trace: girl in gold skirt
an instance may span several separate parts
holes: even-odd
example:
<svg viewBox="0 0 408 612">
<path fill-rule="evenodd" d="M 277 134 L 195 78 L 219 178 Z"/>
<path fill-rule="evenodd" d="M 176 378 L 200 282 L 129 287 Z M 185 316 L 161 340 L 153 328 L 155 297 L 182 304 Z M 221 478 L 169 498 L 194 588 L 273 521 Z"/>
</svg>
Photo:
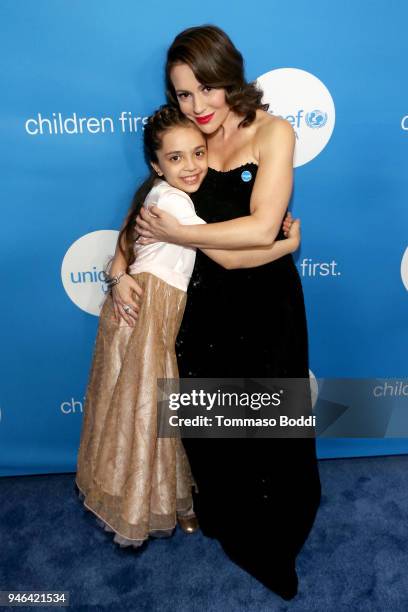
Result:
<svg viewBox="0 0 408 612">
<path fill-rule="evenodd" d="M 176 108 L 165 106 L 149 118 L 144 131 L 145 156 L 151 167 L 151 174 L 136 193 L 118 240 L 118 248 L 125 266 L 121 272 L 107 281 L 114 287 L 123 275 L 130 275 L 143 290 L 143 296 L 135 325 L 130 322 L 131 305 L 125 303 L 120 317 L 113 300 L 108 296 L 102 308 L 86 397 L 77 468 L 76 483 L 85 506 L 96 515 L 105 529 L 114 533 L 114 541 L 123 546 L 139 546 L 150 536 L 170 536 L 178 521 L 186 532 L 193 532 L 197 527 L 192 505 L 191 491 L 193 480 L 188 461 L 180 438 L 163 438 L 157 436 L 157 378 L 178 379 L 175 342 L 185 308 L 187 287 L 194 267 L 195 249 L 178 245 L 158 242 L 150 244 L 135 240 L 134 230 L 135 220 L 142 205 L 147 209 L 152 203 L 175 216 L 181 224 L 205 223 L 195 213 L 193 203 L 187 194 L 197 191 L 207 172 L 207 146 L 202 132 Z M 263 250 L 227 251 L 212 249 L 204 252 L 223 267 L 252 267 L 265 258 Z M 288 239 L 279 241 L 266 249 L 271 260 L 297 250 L 299 243 L 299 225 L 294 221 Z"/>
</svg>

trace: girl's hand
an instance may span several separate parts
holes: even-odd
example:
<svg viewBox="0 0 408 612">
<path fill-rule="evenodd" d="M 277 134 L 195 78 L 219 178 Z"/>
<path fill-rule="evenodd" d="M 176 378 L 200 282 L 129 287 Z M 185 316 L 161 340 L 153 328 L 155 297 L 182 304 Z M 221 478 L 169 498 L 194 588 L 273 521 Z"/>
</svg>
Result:
<svg viewBox="0 0 408 612">
<path fill-rule="evenodd" d="M 292 224 L 293 222 L 293 218 L 290 212 L 288 212 L 283 222 L 282 226 L 283 232 L 286 238 L 289 236 L 289 232 Z"/>
<path fill-rule="evenodd" d="M 141 288 L 133 278 L 129 274 L 124 274 L 120 279 L 118 284 L 113 286 L 111 292 L 115 316 L 116 321 L 119 323 L 121 318 L 130 326 L 134 326 L 137 319 L 140 307 L 140 302 L 143 292 Z"/>
<path fill-rule="evenodd" d="M 143 206 L 136 220 L 136 231 L 139 236 L 138 242 L 142 244 L 150 244 L 158 241 L 179 244 L 182 226 L 176 218 L 170 214 L 155 206 L 150 206 L 148 211 Z"/>
<path fill-rule="evenodd" d="M 299 248 L 301 240 L 300 221 L 300 219 L 297 219 L 292 222 L 290 229 L 288 233 L 288 238 L 294 240 L 294 243 L 296 247 L 295 250 Z"/>
</svg>

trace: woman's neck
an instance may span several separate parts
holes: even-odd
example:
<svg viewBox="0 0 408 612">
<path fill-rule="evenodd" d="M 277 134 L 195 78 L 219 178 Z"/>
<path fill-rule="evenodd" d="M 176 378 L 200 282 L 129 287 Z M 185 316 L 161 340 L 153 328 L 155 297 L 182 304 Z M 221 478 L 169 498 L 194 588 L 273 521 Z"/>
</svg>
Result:
<svg viewBox="0 0 408 612">
<path fill-rule="evenodd" d="M 214 169 L 224 171 L 241 165 L 248 162 L 259 163 L 254 153 L 253 141 L 255 132 L 255 125 L 252 124 L 246 128 L 239 128 L 239 123 L 243 120 L 243 116 L 230 111 L 224 122 L 217 131 L 217 132 L 207 138 L 208 144 L 208 156 L 209 166 Z"/>
<path fill-rule="evenodd" d="M 242 121 L 243 117 L 231 111 L 230 110 L 223 123 L 217 130 L 216 132 L 207 136 L 207 140 L 219 143 L 227 143 L 236 133 L 238 129 L 239 123 Z"/>
</svg>

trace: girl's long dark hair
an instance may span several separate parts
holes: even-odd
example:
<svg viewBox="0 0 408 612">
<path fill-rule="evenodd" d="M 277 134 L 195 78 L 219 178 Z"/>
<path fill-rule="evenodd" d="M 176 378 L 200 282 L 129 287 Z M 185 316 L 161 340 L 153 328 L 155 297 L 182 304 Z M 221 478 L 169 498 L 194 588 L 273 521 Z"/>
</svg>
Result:
<svg viewBox="0 0 408 612">
<path fill-rule="evenodd" d="M 121 252 L 125 258 L 128 270 L 129 266 L 135 261 L 134 247 L 134 243 L 138 236 L 135 230 L 135 224 L 136 218 L 149 192 L 152 188 L 158 176 L 151 166 L 151 162 L 158 163 L 157 152 L 161 147 L 163 134 L 170 129 L 179 126 L 197 129 L 191 121 L 180 112 L 178 106 L 168 105 L 163 105 L 153 114 L 149 117 L 144 129 L 143 143 L 145 160 L 150 169 L 150 174 L 146 180 L 141 184 L 134 195 L 124 224 L 119 234 L 118 241 L 118 245 Z"/>
<path fill-rule="evenodd" d="M 169 102 L 174 105 L 179 104 L 170 78 L 170 74 L 173 67 L 178 64 L 187 64 L 193 72 L 196 78 L 201 84 L 211 87 L 225 89 L 226 101 L 232 111 L 243 117 L 239 125 L 244 127 L 249 125 L 254 121 L 257 109 L 268 111 L 269 104 L 262 104 L 263 92 L 253 83 L 247 83 L 244 74 L 244 62 L 241 54 L 224 31 L 214 25 L 205 25 L 186 29 L 176 36 L 167 53 L 167 59 L 165 73 L 167 97 Z"/>
</svg>

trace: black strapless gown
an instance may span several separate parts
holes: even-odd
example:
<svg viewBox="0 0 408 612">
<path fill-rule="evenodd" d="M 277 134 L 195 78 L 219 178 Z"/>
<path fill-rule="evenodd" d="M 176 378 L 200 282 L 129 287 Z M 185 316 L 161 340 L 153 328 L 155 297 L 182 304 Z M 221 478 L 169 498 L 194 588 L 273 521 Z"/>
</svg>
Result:
<svg viewBox="0 0 408 612">
<path fill-rule="evenodd" d="M 312 527 L 320 500 L 320 484 L 314 439 L 277 439 L 183 439 L 198 489 L 194 496 L 195 509 L 204 535 L 218 539 L 229 557 L 265 585 L 287 600 L 297 594 L 297 579 L 295 560 Z M 198 250 L 195 267 L 189 287 L 187 304 L 177 343 L 180 377 L 220 378 L 239 377 L 265 378 L 309 376 L 307 332 L 303 294 L 300 279 L 291 254 L 271 263 L 252 269 L 225 270 Z M 210 169 L 199 191 L 192 196 L 198 214 L 208 223 L 228 220 L 250 214 L 249 202 L 257 170 L 257 164 L 249 163 L 226 173 Z M 251 180 L 244 182 L 241 175 L 245 170 L 247 179 L 251 174 Z M 280 232 L 278 239 L 285 237 Z"/>
</svg>

